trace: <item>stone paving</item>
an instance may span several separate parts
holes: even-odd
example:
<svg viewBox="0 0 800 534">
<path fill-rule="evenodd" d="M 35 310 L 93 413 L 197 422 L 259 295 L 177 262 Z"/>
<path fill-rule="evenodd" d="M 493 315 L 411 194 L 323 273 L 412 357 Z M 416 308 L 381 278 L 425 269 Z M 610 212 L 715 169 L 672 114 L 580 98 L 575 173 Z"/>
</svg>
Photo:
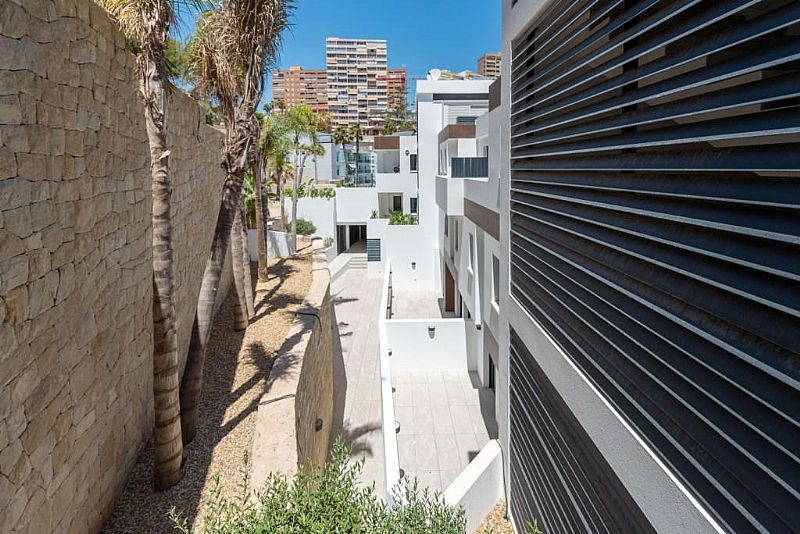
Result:
<svg viewBox="0 0 800 534">
<path fill-rule="evenodd" d="M 465 370 L 462 372 L 394 372 L 392 381 L 395 392 L 394 397 L 396 418 L 400 424 L 400 430 L 397 436 L 400 468 L 408 476 L 416 477 L 420 484 L 434 490 L 444 491 L 456 477 L 489 441 L 497 437 L 497 428 L 494 411 L 494 393 L 490 390 L 473 387 L 473 383 L 478 381 Z"/>
<path fill-rule="evenodd" d="M 334 428 L 334 435 L 341 435 L 353 446 L 353 457 L 364 457 L 362 480 L 365 484 L 374 483 L 376 492 L 379 496 L 384 497 L 384 457 L 382 440 L 378 328 L 378 311 L 380 304 L 382 279 L 368 279 L 366 269 L 348 267 L 331 286 L 339 329 L 344 367 L 335 372 L 336 389 L 340 391 L 345 387 L 345 394 L 338 407 L 342 421 L 338 428 Z"/>
</svg>

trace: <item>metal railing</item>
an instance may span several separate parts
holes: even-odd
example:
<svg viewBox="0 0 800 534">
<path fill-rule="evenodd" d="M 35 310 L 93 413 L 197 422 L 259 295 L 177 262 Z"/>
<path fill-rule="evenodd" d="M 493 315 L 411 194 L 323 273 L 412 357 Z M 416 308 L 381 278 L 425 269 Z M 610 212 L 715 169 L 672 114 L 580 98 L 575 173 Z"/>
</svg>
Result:
<svg viewBox="0 0 800 534">
<path fill-rule="evenodd" d="M 451 160 L 451 178 L 488 178 L 488 157 L 453 157 Z"/>
</svg>

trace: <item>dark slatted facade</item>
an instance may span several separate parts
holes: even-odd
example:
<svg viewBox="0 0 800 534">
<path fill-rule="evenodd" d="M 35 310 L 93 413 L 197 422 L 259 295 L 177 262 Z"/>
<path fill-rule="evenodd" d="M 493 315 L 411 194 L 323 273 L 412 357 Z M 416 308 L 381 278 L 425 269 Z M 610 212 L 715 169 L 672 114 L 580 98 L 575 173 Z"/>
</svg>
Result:
<svg viewBox="0 0 800 534">
<path fill-rule="evenodd" d="M 553 2 L 512 45 L 511 86 L 511 292 L 724 528 L 736 532 L 790 532 L 800 524 L 800 1 L 580 0 Z M 594 531 L 588 526 L 569 530 L 576 502 L 519 483 L 512 494 L 512 513 L 525 517 L 547 512 L 545 532 Z M 512 428 L 528 410 L 530 377 L 514 372 L 529 355 L 511 350 Z M 511 452 L 512 483 L 549 445 L 526 447 L 520 442 Z M 536 491 L 553 501 L 544 509 Z"/>
<path fill-rule="evenodd" d="M 381 239 L 369 238 L 366 241 L 367 256 L 367 260 L 371 262 L 377 262 L 381 261 Z"/>
<path fill-rule="evenodd" d="M 510 364 L 511 381 L 525 386 L 511 389 L 510 432 L 510 450 L 512 466 L 510 477 L 510 489 L 515 519 L 520 529 L 535 518 L 544 526 L 544 531 L 569 533 L 586 532 L 614 534 L 631 533 L 644 534 L 655 531 L 575 418 L 516 333 L 511 330 Z"/>
</svg>

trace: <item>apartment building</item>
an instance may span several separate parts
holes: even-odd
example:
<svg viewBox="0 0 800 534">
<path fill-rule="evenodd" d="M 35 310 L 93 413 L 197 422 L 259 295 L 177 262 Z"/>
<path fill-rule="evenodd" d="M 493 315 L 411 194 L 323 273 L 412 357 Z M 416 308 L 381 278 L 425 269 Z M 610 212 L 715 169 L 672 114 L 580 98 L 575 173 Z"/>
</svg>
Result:
<svg viewBox="0 0 800 534">
<path fill-rule="evenodd" d="M 307 104 L 314 112 L 326 112 L 328 108 L 327 73 L 325 69 L 304 69 L 299 66 L 292 66 L 286 70 L 276 70 L 272 72 L 272 82 L 273 104 L 280 102 L 286 110 L 298 104 Z M 280 110 L 280 105 L 275 108 Z"/>
<path fill-rule="evenodd" d="M 378 79 L 385 79 L 387 90 L 387 98 L 389 103 L 391 103 L 393 99 L 400 95 L 405 95 L 407 91 L 407 74 L 405 68 L 398 68 L 394 69 L 390 68 L 384 77 Z"/>
<path fill-rule="evenodd" d="M 499 78 L 501 74 L 501 68 L 502 54 L 498 52 L 496 53 L 486 53 L 479 58 L 477 62 L 477 72 L 482 76 L 493 79 Z"/>
<path fill-rule="evenodd" d="M 348 125 L 357 122 L 370 133 L 379 133 L 382 122 L 381 118 L 385 113 L 388 105 L 387 66 L 387 40 L 369 39 L 343 39 L 331 37 L 326 39 L 326 58 L 328 109 L 334 125 Z"/>
<path fill-rule="evenodd" d="M 502 113 L 510 122 L 503 130 L 500 176 L 500 357 L 497 386 L 508 394 L 498 414 L 510 513 L 518 533 L 535 517 L 546 532 L 796 532 L 800 523 L 800 284 L 800 218 L 800 109 L 797 102 L 800 5 L 796 2 L 619 2 L 503 0 Z"/>
</svg>

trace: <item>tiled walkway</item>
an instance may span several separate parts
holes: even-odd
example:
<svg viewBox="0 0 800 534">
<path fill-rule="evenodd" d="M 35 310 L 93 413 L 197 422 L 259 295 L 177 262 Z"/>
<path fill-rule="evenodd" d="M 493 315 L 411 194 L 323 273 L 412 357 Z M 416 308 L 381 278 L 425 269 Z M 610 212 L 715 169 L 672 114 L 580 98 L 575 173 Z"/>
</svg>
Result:
<svg viewBox="0 0 800 534">
<path fill-rule="evenodd" d="M 382 279 L 369 279 L 365 268 L 348 268 L 332 285 L 331 290 L 334 301 L 342 349 L 344 368 L 337 370 L 335 378 L 337 391 L 345 391 L 344 399 L 339 399 L 337 409 L 343 422 L 334 431 L 334 435 L 343 435 L 353 448 L 353 457 L 364 457 L 365 461 L 362 473 L 362 481 L 366 484 L 375 484 L 376 493 L 383 498 L 384 490 L 384 467 L 380 407 L 380 373 L 378 359 L 378 309 L 380 305 Z"/>
<path fill-rule="evenodd" d="M 444 491 L 455 478 L 480 451 L 489 440 L 497 437 L 493 394 L 490 390 L 474 388 L 468 372 L 393 372 L 394 397 L 396 418 L 400 423 L 400 431 L 397 435 L 400 467 L 405 474 L 416 477 L 421 484 L 431 489 Z"/>
</svg>

